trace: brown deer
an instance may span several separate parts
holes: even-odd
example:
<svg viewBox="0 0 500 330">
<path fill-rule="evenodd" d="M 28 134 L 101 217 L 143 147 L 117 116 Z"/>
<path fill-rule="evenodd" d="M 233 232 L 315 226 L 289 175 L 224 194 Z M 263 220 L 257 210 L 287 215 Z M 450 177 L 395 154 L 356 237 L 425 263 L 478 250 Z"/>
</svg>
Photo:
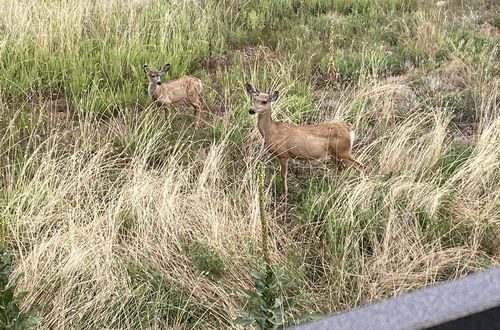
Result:
<svg viewBox="0 0 500 330">
<path fill-rule="evenodd" d="M 258 89 L 247 83 L 245 87 L 248 93 L 252 94 L 254 105 L 248 110 L 251 115 L 258 113 L 258 128 L 264 139 L 264 145 L 280 162 L 282 182 L 282 192 L 281 196 L 284 197 L 288 194 L 287 181 L 287 170 L 289 158 L 304 160 L 315 160 L 325 158 L 331 156 L 339 160 L 346 166 L 351 166 L 362 174 L 363 168 L 362 164 L 355 160 L 351 153 L 355 134 L 348 124 L 340 122 L 333 122 L 314 125 L 296 125 L 288 123 L 278 122 L 273 121 L 271 114 L 271 102 L 275 101 L 278 97 L 278 92 L 274 90 L 271 94 L 261 93 Z"/>
<path fill-rule="evenodd" d="M 200 79 L 189 76 L 184 76 L 178 79 L 163 84 L 160 80 L 160 76 L 168 71 L 172 65 L 168 64 L 165 64 L 158 70 L 150 70 L 146 64 L 142 67 L 149 80 L 148 93 L 154 103 L 164 108 L 166 117 L 168 114 L 168 105 L 179 102 L 186 99 L 194 108 L 194 115 L 193 122 L 196 127 L 200 118 L 202 84 Z"/>
</svg>

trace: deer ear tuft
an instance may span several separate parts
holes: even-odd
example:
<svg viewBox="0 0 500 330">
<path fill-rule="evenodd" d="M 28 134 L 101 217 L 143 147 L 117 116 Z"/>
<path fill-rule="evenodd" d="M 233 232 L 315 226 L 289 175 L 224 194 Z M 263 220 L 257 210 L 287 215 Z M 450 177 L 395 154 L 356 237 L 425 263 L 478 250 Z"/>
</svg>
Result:
<svg viewBox="0 0 500 330">
<path fill-rule="evenodd" d="M 270 96 L 270 101 L 275 101 L 277 100 L 279 96 L 279 92 L 277 91 L 273 91 Z"/>
<path fill-rule="evenodd" d="M 247 92 L 251 94 L 258 94 L 260 93 L 258 89 L 257 89 L 253 86 L 247 83 L 244 84 L 246 85 L 244 85 Z"/>
<path fill-rule="evenodd" d="M 168 71 L 170 69 L 171 65 L 170 64 L 166 64 L 162 66 L 159 71 L 160 73 L 164 73 Z"/>
</svg>

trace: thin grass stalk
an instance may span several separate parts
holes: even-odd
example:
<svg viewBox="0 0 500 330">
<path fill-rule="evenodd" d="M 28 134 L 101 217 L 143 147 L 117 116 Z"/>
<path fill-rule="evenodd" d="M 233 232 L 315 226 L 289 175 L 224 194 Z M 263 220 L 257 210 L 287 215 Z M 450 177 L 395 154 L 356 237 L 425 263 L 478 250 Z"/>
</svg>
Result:
<svg viewBox="0 0 500 330">
<path fill-rule="evenodd" d="M 268 274 L 271 272 L 271 266 L 269 248 L 269 230 L 267 220 L 265 213 L 264 187 L 265 172 L 264 171 L 264 165 L 261 161 L 259 165 L 258 178 L 258 183 L 259 205 L 259 212 L 261 223 L 262 245 L 263 254 L 266 266 L 266 270 Z"/>
</svg>

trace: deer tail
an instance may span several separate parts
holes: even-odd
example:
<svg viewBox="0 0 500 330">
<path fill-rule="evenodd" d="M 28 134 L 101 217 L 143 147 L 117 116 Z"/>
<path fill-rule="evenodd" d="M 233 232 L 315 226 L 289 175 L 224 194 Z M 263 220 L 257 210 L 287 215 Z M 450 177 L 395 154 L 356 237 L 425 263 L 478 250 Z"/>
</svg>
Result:
<svg viewBox="0 0 500 330">
<path fill-rule="evenodd" d="M 352 149 L 355 138 L 355 132 L 354 130 L 350 130 L 349 135 L 350 139 L 350 143 L 351 149 Z"/>
</svg>

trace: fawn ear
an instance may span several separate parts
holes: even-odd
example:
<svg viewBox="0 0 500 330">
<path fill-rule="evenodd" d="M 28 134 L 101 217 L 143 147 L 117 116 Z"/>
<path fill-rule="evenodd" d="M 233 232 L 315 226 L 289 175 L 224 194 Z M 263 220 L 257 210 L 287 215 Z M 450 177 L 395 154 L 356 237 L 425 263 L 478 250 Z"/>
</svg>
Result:
<svg viewBox="0 0 500 330">
<path fill-rule="evenodd" d="M 244 84 L 246 85 L 244 85 L 247 92 L 251 94 L 260 94 L 260 91 L 253 86 L 247 83 Z"/>
<path fill-rule="evenodd" d="M 164 73 L 168 71 L 169 70 L 171 65 L 170 64 L 166 64 L 162 66 L 159 71 L 160 73 Z"/>
<path fill-rule="evenodd" d="M 278 96 L 279 96 L 279 92 L 277 91 L 273 91 L 270 96 L 270 101 L 274 101 L 277 100 Z"/>
<path fill-rule="evenodd" d="M 145 74 L 149 74 L 150 71 L 147 65 L 144 65 L 143 68 L 143 72 L 144 70 Z"/>
</svg>

